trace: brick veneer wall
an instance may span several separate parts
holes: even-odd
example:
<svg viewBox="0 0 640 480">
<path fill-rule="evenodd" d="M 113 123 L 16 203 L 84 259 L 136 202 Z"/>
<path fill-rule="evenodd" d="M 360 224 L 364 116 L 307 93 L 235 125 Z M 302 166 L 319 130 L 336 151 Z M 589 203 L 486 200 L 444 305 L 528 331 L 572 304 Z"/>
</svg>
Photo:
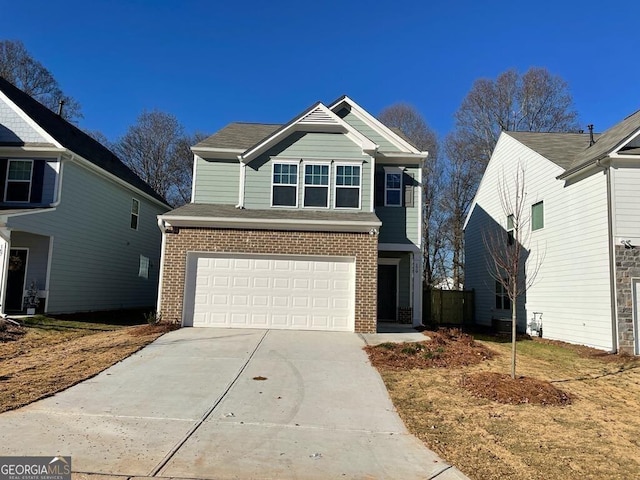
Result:
<svg viewBox="0 0 640 480">
<path fill-rule="evenodd" d="M 181 323 L 187 253 L 191 251 L 206 252 L 272 254 L 346 256 L 355 257 L 356 276 L 355 295 L 355 331 L 363 333 L 376 333 L 377 301 L 377 236 L 366 233 L 298 232 L 288 231 L 248 230 L 197 228 L 181 228 L 175 233 L 167 233 L 161 292 L 161 305 L 160 312 L 163 320 Z"/>
<path fill-rule="evenodd" d="M 633 296 L 632 291 L 633 287 L 632 282 L 632 278 L 640 278 L 640 249 L 627 249 L 623 246 L 616 245 L 615 250 L 616 274 L 617 304 L 617 320 L 619 352 L 634 354 Z"/>
</svg>

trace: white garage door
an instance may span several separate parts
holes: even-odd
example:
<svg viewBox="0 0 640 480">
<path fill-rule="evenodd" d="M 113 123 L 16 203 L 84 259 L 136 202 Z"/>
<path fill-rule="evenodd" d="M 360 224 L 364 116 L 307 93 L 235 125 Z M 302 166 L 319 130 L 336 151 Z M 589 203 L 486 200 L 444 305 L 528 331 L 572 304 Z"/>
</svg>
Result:
<svg viewBox="0 0 640 480">
<path fill-rule="evenodd" d="M 188 259 L 185 316 L 185 325 L 218 327 L 350 331 L 354 331 L 355 277 L 354 258 L 318 257 L 205 254 L 190 253 Z"/>
</svg>

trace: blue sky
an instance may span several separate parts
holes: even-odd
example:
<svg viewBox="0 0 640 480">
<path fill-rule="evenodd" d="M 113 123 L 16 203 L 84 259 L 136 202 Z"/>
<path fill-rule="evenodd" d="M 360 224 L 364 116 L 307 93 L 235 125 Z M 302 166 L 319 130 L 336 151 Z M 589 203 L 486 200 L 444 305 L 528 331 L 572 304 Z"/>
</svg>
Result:
<svg viewBox="0 0 640 480">
<path fill-rule="evenodd" d="M 595 123 L 597 131 L 603 131 L 640 107 L 637 56 L 640 39 L 631 23 L 640 15 L 639 2 L 491 1 L 297 1 L 99 1 L 0 1 L 0 39 L 22 40 L 31 54 L 51 70 L 65 92 L 80 101 L 85 118 L 79 124 L 84 128 L 101 131 L 112 140 L 123 134 L 142 110 L 159 109 L 176 115 L 188 131 L 214 132 L 231 121 L 284 123 L 318 100 L 329 102 L 345 93 L 375 116 L 386 106 L 401 101 L 413 104 L 441 136 L 453 127 L 453 114 L 477 77 L 493 78 L 511 66 L 523 72 L 531 66 L 543 66 L 568 81 L 582 124 Z"/>
</svg>

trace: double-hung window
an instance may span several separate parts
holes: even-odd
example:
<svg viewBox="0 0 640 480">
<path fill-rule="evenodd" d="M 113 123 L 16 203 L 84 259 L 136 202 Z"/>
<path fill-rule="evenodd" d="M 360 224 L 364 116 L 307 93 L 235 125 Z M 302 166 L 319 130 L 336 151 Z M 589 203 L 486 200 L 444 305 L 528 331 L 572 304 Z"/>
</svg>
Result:
<svg viewBox="0 0 640 480">
<path fill-rule="evenodd" d="M 515 233 L 514 224 L 514 216 L 512 215 L 508 215 L 507 218 L 507 239 L 508 245 L 513 245 L 514 243 L 514 231 Z"/>
<path fill-rule="evenodd" d="M 33 160 L 9 160 L 8 165 L 5 189 L 4 201 L 9 202 L 29 202 L 31 192 L 31 188 L 33 164 Z"/>
<path fill-rule="evenodd" d="M 283 206 L 296 207 L 298 196 L 298 164 L 290 163 L 273 163 L 272 190 L 272 206 Z"/>
<path fill-rule="evenodd" d="M 328 208 L 329 204 L 329 164 L 306 164 L 304 167 L 304 207 L 317 207 Z"/>
<path fill-rule="evenodd" d="M 136 199 L 132 199 L 130 218 L 130 225 L 131 229 L 137 230 L 138 228 L 138 224 L 140 209 L 140 202 Z"/>
<path fill-rule="evenodd" d="M 361 165 L 336 165 L 335 196 L 335 208 L 360 208 L 361 174 Z"/>
<path fill-rule="evenodd" d="M 510 300 L 507 291 L 502 282 L 495 280 L 495 305 L 496 309 L 501 310 L 510 310 L 511 308 Z"/>
<path fill-rule="evenodd" d="M 396 168 L 385 170 L 385 199 L 384 206 L 402 206 L 402 170 Z"/>
</svg>

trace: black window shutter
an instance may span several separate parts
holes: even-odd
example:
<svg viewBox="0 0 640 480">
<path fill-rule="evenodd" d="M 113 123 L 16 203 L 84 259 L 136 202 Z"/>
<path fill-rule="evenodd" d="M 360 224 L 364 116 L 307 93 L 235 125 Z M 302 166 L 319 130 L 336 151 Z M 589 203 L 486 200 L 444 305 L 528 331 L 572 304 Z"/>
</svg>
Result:
<svg viewBox="0 0 640 480">
<path fill-rule="evenodd" d="M 384 190 L 385 174 L 384 169 L 380 168 L 376 169 L 374 178 L 375 186 L 374 198 L 376 206 L 384 206 Z"/>
<path fill-rule="evenodd" d="M 7 172 L 8 160 L 6 159 L 0 159 L 0 202 L 4 201 L 5 188 L 6 184 L 6 176 Z"/>
<path fill-rule="evenodd" d="M 404 197 L 404 207 L 414 207 L 414 184 L 415 182 L 413 174 L 409 174 L 405 172 L 403 175 Z"/>
<path fill-rule="evenodd" d="M 44 174 L 44 160 L 35 160 L 33 163 L 33 169 L 30 202 L 33 203 L 40 203 L 42 200 L 43 180 Z"/>
</svg>

